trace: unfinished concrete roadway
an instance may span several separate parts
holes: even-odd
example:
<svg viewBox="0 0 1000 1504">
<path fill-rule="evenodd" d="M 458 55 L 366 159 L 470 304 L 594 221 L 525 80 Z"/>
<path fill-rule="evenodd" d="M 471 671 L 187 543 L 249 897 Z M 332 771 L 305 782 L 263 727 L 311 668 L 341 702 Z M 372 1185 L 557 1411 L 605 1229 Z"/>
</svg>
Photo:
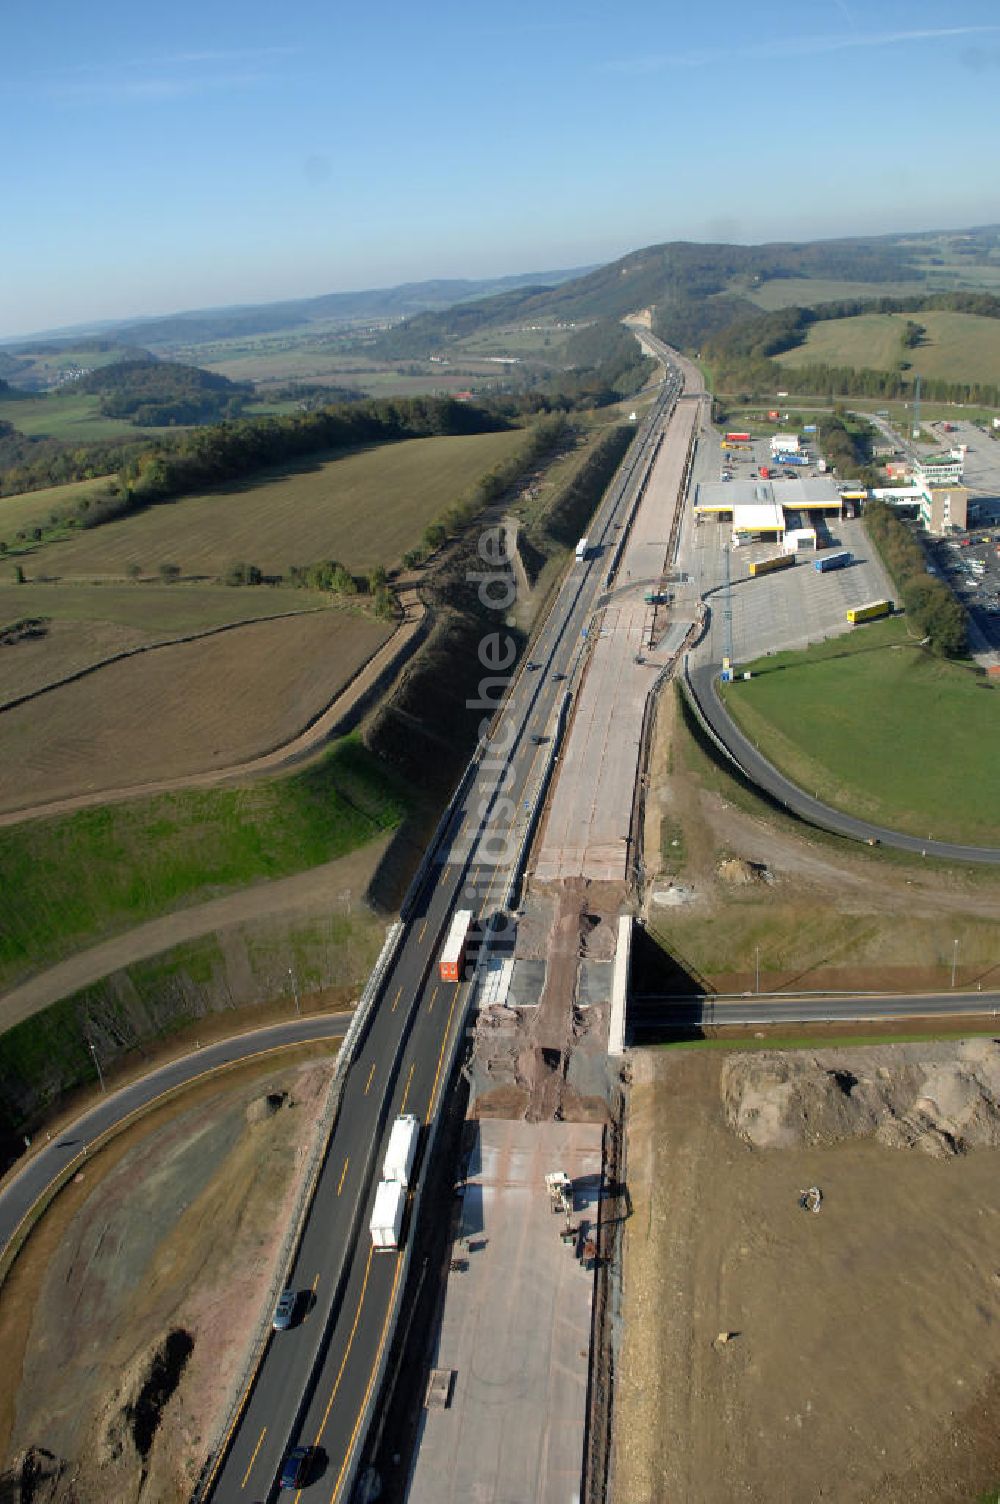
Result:
<svg viewBox="0 0 1000 1504">
<path fill-rule="evenodd" d="M 657 586 L 670 562 L 668 555 L 678 510 L 683 504 L 682 486 L 689 449 L 702 406 L 700 401 L 681 401 L 674 410 L 628 537 L 610 596 L 590 629 L 594 639 L 576 711 L 570 727 L 534 869 L 535 880 L 556 881 L 582 876 L 590 880 L 626 881 L 629 819 L 638 767 L 639 747 L 645 705 L 656 679 L 676 653 L 693 618 L 689 613 L 672 619 L 657 648 L 649 649 L 652 608 L 644 602 L 644 594 Z"/>
</svg>

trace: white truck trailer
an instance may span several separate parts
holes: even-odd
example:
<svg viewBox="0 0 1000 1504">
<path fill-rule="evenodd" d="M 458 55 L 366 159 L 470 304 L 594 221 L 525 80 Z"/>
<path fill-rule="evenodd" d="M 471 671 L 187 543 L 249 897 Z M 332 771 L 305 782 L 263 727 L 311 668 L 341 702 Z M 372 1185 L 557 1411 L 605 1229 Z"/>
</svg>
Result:
<svg viewBox="0 0 1000 1504">
<path fill-rule="evenodd" d="M 577 561 L 582 561 L 586 559 L 589 551 L 589 538 L 583 537 L 578 542 L 576 546 L 575 555 Z"/>
<path fill-rule="evenodd" d="M 420 1120 L 413 1114 L 398 1116 L 393 1124 L 383 1166 L 382 1177 L 385 1181 L 395 1180 L 408 1189 L 419 1140 Z"/>
<path fill-rule="evenodd" d="M 406 1203 L 407 1191 L 405 1186 L 394 1180 L 382 1180 L 377 1187 L 370 1225 L 371 1238 L 375 1251 L 390 1251 L 398 1249 L 401 1244 L 401 1232 Z"/>
</svg>

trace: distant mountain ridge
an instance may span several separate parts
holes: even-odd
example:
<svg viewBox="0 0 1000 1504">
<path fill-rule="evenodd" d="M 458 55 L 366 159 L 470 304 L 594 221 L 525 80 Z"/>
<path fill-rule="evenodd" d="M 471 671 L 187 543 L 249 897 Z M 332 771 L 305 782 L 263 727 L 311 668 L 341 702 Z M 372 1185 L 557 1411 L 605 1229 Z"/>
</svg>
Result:
<svg viewBox="0 0 1000 1504">
<path fill-rule="evenodd" d="M 537 289 L 578 277 L 592 268 L 577 268 L 482 279 L 439 279 L 406 283 L 387 288 L 338 293 L 272 303 L 184 311 L 170 315 L 75 326 L 23 337 L 0 340 L 0 353 L 31 345 L 76 345 L 95 336 L 145 348 L 197 343 L 306 326 L 311 323 L 399 318 L 528 286 Z"/>
<path fill-rule="evenodd" d="M 995 225 L 971 230 L 753 245 L 720 244 L 679 241 L 653 245 L 631 252 L 615 261 L 548 288 L 528 287 L 444 310 L 422 312 L 387 332 L 375 345 L 375 352 L 390 358 L 418 358 L 473 332 L 518 321 L 615 319 L 652 306 L 656 330 L 672 342 L 690 348 L 739 320 L 758 316 L 762 311 L 746 294 L 771 280 L 814 279 L 874 284 L 924 281 L 927 273 L 915 263 L 926 242 L 953 236 L 963 252 L 988 259 L 1000 250 L 1000 229 Z"/>
</svg>

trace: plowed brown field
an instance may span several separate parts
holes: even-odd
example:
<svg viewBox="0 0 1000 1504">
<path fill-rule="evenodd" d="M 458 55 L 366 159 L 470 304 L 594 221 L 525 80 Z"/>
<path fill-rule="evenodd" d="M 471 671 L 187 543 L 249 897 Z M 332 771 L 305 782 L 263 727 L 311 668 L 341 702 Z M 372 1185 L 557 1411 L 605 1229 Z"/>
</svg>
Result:
<svg viewBox="0 0 1000 1504">
<path fill-rule="evenodd" d="M 229 766 L 267 751 L 292 737 L 323 709 L 390 633 L 391 627 L 355 611 L 332 609 L 311 614 L 260 622 L 192 642 L 171 645 L 119 662 L 0 715 L 0 810 L 24 808 L 47 800 Z"/>
</svg>

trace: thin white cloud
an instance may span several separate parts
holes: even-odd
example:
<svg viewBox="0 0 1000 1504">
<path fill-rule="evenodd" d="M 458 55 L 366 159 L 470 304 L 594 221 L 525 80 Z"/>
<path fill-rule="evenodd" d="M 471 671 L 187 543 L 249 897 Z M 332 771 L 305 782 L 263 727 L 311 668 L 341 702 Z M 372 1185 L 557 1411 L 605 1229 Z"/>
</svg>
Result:
<svg viewBox="0 0 1000 1504">
<path fill-rule="evenodd" d="M 128 66 L 143 67 L 182 65 L 208 63 L 220 63 L 225 64 L 251 62 L 260 62 L 270 59 L 295 55 L 300 49 L 288 46 L 269 46 L 261 48 L 177 52 L 153 58 L 149 57 L 133 59 Z"/>
<path fill-rule="evenodd" d="M 272 75 L 271 66 L 297 54 L 300 49 L 286 46 L 180 52 L 155 56 L 136 57 L 112 64 L 102 61 L 57 70 L 49 75 L 23 78 L 15 86 L 17 92 L 43 96 L 53 103 L 71 105 L 167 102 L 206 93 L 251 88 L 266 82 Z"/>
<path fill-rule="evenodd" d="M 902 45 L 906 43 L 928 41 L 937 42 L 1000 33 L 1000 23 L 970 26 L 913 29 L 878 33 L 819 34 L 811 36 L 775 38 L 768 41 L 747 44 L 740 48 L 740 57 L 761 60 L 779 60 L 792 57 L 824 55 L 851 49 L 875 49 Z M 607 66 L 615 71 L 633 74 L 655 73 L 671 68 L 696 68 L 719 65 L 718 48 L 674 53 L 663 53 L 612 62 Z"/>
<path fill-rule="evenodd" d="M 52 82 L 45 91 L 52 102 L 68 105 L 131 103 L 164 103 L 210 93 L 254 88 L 268 81 L 268 75 L 257 72 L 235 72 L 183 76 L 179 75 L 118 77 L 77 82 Z"/>
</svg>

